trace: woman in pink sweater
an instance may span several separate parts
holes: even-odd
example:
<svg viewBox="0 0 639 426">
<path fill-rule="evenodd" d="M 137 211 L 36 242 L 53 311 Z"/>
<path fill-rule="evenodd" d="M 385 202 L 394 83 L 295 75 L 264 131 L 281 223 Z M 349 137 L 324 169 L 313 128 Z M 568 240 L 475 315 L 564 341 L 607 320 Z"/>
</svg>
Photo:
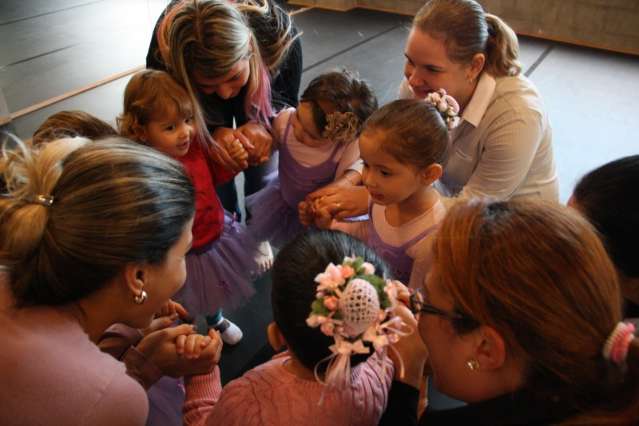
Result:
<svg viewBox="0 0 639 426">
<path fill-rule="evenodd" d="M 148 327 L 153 317 L 182 285 L 185 278 L 184 256 L 190 246 L 194 199 L 192 185 L 178 163 L 148 148 L 118 140 L 90 143 L 85 138 L 54 141 L 35 152 L 19 143 L 13 150 L 3 151 L 0 161 L 4 189 L 0 204 L 0 265 L 10 291 L 0 308 L 0 327 L 3 331 L 3 348 L 0 352 L 0 407 L 0 424 L 95 425 L 142 425 L 146 421 L 148 406 L 145 390 L 125 372 L 124 365 L 98 349 L 95 343 L 110 324 L 121 323 L 137 328 Z M 156 339 L 139 348 L 142 358 L 174 340 L 189 348 L 198 343 L 219 348 L 219 335 L 207 337 L 194 335 L 191 326 L 172 328 L 170 339 Z"/>
<path fill-rule="evenodd" d="M 304 233 L 280 250 L 273 268 L 272 303 L 274 318 L 268 329 L 269 341 L 275 350 L 287 350 L 228 384 L 223 389 L 209 376 L 194 376 L 186 380 L 187 399 L 184 408 L 184 422 L 188 425 L 376 425 L 385 409 L 389 387 L 393 373 L 393 367 L 388 357 L 375 351 L 372 344 L 363 343 L 374 354 L 358 354 L 350 356 L 351 375 L 342 385 L 326 386 L 318 381 L 329 382 L 331 374 L 325 370 L 332 353 L 330 347 L 336 344 L 336 339 L 325 334 L 326 328 L 312 328 L 309 324 L 315 325 L 309 316 L 318 292 L 318 276 L 331 263 L 338 265 L 348 256 L 360 256 L 368 261 L 378 275 L 385 275 L 386 268 L 380 258 L 362 243 L 343 233 L 331 231 Z M 377 324 L 378 311 L 375 311 L 375 318 L 371 324 Z"/>
</svg>

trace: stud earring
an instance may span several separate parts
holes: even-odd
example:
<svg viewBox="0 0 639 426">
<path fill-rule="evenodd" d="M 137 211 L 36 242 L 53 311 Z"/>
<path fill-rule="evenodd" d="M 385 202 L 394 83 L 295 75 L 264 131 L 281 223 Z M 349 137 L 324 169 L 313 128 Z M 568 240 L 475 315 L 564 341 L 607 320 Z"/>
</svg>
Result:
<svg viewBox="0 0 639 426">
<path fill-rule="evenodd" d="M 144 290 L 142 290 L 140 294 L 135 296 L 134 297 L 134 302 L 137 304 L 142 304 L 147 300 L 148 296 L 147 292 Z"/>
<path fill-rule="evenodd" d="M 478 361 L 474 359 L 470 359 L 472 360 L 467 361 L 466 365 L 467 367 L 470 371 L 474 371 L 478 370 L 480 366 Z"/>
</svg>

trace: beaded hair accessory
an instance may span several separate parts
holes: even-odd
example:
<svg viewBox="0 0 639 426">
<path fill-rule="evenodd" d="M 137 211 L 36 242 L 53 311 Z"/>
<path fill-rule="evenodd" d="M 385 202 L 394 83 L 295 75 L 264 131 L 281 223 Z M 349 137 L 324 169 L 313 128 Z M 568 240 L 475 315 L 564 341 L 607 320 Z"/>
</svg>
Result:
<svg viewBox="0 0 639 426">
<path fill-rule="evenodd" d="M 430 93 L 426 96 L 425 101 L 431 104 L 439 111 L 447 126 L 448 130 L 452 130 L 458 126 L 460 122 L 460 117 L 458 116 L 460 109 L 458 102 L 442 88 L 438 90 Z"/>
<path fill-rule="evenodd" d="M 402 292 L 407 290 L 402 284 L 377 276 L 373 265 L 360 258 L 345 257 L 341 265 L 329 264 L 324 272 L 317 275 L 314 281 L 318 283 L 316 299 L 311 306 L 311 312 L 306 321 L 308 326 L 314 328 L 319 327 L 322 333 L 335 339 L 335 343 L 329 347 L 332 354 L 317 365 L 314 372 L 317 381 L 328 386 L 344 386 L 350 382 L 351 374 L 350 357 L 355 354 L 369 354 L 372 347 L 376 353 L 384 354 L 389 345 L 398 341 L 400 337 L 410 334 L 412 330 L 397 316 L 393 316 L 391 311 L 398 301 Z M 318 367 L 328 361 L 324 381 L 319 378 Z"/>
<path fill-rule="evenodd" d="M 28 198 L 26 201 L 30 204 L 37 204 L 41 205 L 45 207 L 49 207 L 53 204 L 54 198 L 54 197 L 50 195 L 46 195 L 38 194 Z"/>
<path fill-rule="evenodd" d="M 338 144 L 344 144 L 354 140 L 358 132 L 360 125 L 360 119 L 352 112 L 342 112 L 336 111 L 325 115 L 327 123 L 322 133 L 322 137 L 329 139 Z"/>
<path fill-rule="evenodd" d="M 603 357 L 607 360 L 609 360 L 618 365 L 620 365 L 625 361 L 630 344 L 634 338 L 635 326 L 634 324 L 630 323 L 619 322 L 606 341 L 603 348 L 602 353 Z"/>
</svg>

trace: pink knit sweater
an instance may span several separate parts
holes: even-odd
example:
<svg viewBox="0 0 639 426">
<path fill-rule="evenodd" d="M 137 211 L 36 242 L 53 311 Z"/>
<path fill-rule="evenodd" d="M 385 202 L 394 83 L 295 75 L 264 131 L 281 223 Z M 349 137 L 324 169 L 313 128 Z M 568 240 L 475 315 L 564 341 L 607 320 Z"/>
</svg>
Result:
<svg viewBox="0 0 639 426">
<path fill-rule="evenodd" d="M 144 425 L 148 411 L 148 401 L 144 389 L 125 373 L 124 365 L 105 353 L 101 352 L 72 317 L 55 308 L 46 307 L 14 309 L 3 306 L 0 310 L 0 329 L 2 333 L 2 348 L 0 352 L 0 425 L 49 425 L 125 426 Z"/>
<path fill-rule="evenodd" d="M 321 425 L 377 425 L 386 406 L 388 393 L 393 375 L 392 362 L 386 356 L 381 362 L 379 356 L 373 355 L 367 361 L 354 368 L 352 374 L 352 389 L 326 391 L 322 405 L 318 405 L 325 386 L 316 382 L 298 378 L 286 369 L 284 365 L 290 357 L 276 358 L 249 371 L 239 378 L 226 385 L 219 396 L 219 380 L 216 384 L 210 377 L 217 375 L 217 371 L 208 376 L 195 376 L 188 380 L 186 388 L 187 395 L 184 410 L 184 421 L 186 425 L 236 425 L 249 426 L 302 425 L 306 426 Z"/>
</svg>

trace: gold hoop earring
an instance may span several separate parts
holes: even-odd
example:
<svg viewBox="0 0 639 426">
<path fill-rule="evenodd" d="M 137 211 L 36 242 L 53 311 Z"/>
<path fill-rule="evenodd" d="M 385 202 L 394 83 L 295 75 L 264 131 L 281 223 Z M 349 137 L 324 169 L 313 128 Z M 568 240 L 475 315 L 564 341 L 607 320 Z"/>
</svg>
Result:
<svg viewBox="0 0 639 426">
<path fill-rule="evenodd" d="M 135 303 L 140 305 L 144 303 L 147 300 L 148 296 L 147 292 L 144 290 L 142 290 L 140 294 L 135 296 L 134 297 L 134 301 Z"/>
<path fill-rule="evenodd" d="M 474 371 L 478 370 L 480 366 L 478 361 L 474 359 L 470 359 L 472 360 L 467 361 L 466 365 L 467 367 L 470 371 Z"/>
</svg>

